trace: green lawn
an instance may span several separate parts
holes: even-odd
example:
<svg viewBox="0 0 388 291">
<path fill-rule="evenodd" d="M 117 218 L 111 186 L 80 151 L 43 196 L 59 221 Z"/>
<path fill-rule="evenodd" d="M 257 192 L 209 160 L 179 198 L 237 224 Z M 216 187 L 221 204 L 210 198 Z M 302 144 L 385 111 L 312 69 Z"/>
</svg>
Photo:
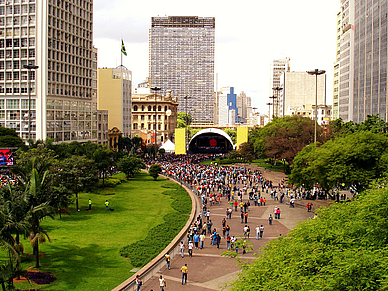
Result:
<svg viewBox="0 0 388 291">
<path fill-rule="evenodd" d="M 71 216 L 63 214 L 60 220 L 58 216 L 55 220 L 47 219 L 41 223 L 48 231 L 52 241 L 40 245 L 40 252 L 44 254 L 40 261 L 41 265 L 40 271 L 51 272 L 57 279 L 53 284 L 39 286 L 23 283 L 15 284 L 16 288 L 25 289 L 33 288 L 45 290 L 110 290 L 132 275 L 130 271 L 133 267 L 128 259 L 120 256 L 119 251 L 122 247 L 140 240 L 145 237 L 151 228 L 163 223 L 163 216 L 174 211 L 171 206 L 173 201 L 171 196 L 162 194 L 166 189 L 161 187 L 171 182 L 159 177 L 155 183 L 147 173 L 141 173 L 128 182 L 116 186 L 114 195 L 80 194 L 79 203 L 81 209 L 80 213 L 75 211 L 75 206 L 71 206 Z M 34 265 L 33 257 L 28 257 L 23 264 L 23 269 Z M 89 197 L 93 200 L 92 212 L 88 214 L 86 210 Z M 114 211 L 106 212 L 104 203 L 107 198 Z M 25 253 L 32 253 L 29 242 L 24 241 Z"/>
</svg>

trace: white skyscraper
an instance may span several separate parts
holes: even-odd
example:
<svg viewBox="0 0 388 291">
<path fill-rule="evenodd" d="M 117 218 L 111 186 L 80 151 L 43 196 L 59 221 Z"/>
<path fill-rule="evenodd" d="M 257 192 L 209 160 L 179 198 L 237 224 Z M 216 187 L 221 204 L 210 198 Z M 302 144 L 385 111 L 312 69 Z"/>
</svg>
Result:
<svg viewBox="0 0 388 291">
<path fill-rule="evenodd" d="M 31 138 L 38 139 L 55 138 L 58 142 L 75 140 L 82 141 L 97 141 L 97 103 L 92 85 L 95 60 L 93 53 L 93 0 L 0 0 L 0 125 L 15 129 L 23 139 Z"/>
</svg>

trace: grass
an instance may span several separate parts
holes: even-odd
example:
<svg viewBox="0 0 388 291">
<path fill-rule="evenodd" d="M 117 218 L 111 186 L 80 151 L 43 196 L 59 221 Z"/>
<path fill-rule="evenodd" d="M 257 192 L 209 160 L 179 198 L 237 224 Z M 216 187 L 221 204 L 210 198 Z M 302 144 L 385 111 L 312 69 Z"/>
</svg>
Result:
<svg viewBox="0 0 388 291">
<path fill-rule="evenodd" d="M 115 186 L 113 196 L 111 191 L 106 191 L 107 195 L 101 194 L 91 194 L 83 193 L 79 195 L 80 212 L 75 211 L 75 206 L 71 206 L 71 215 L 62 214 L 62 220 L 58 217 L 54 220 L 48 219 L 43 221 L 42 224 L 49 234 L 52 241 L 40 245 L 40 252 L 44 254 L 40 261 L 41 271 L 50 272 L 58 279 L 49 285 L 33 286 L 28 283 L 21 283 L 15 284 L 16 288 L 24 289 L 61 290 L 110 290 L 121 283 L 133 274 L 129 272 L 133 267 L 128 259 L 120 256 L 119 251 L 122 247 L 140 240 L 147 236 L 149 230 L 154 227 L 163 223 L 163 217 L 175 210 L 171 207 L 173 200 L 171 196 L 162 194 L 167 184 L 172 183 L 160 177 L 154 182 L 148 174 L 141 173 L 128 182 Z M 24 269 L 35 265 L 33 256 L 27 256 L 23 264 Z M 92 213 L 85 211 L 89 197 L 92 199 Z M 28 241 L 24 241 L 25 253 L 31 253 L 32 250 Z M 106 212 L 104 203 L 107 198 L 110 202 L 110 207 L 115 210 Z"/>
<path fill-rule="evenodd" d="M 281 161 L 277 161 L 277 165 L 271 165 L 268 161 L 268 159 L 260 159 L 256 160 L 253 160 L 251 164 L 253 165 L 257 165 L 257 166 L 265 168 L 273 171 L 280 172 L 284 172 L 284 166 L 282 162 Z"/>
</svg>

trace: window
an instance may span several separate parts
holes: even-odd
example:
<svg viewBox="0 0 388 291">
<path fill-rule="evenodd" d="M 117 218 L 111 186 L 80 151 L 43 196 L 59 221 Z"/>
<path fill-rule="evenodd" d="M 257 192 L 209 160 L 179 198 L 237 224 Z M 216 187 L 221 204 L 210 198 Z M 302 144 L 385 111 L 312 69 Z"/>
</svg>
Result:
<svg viewBox="0 0 388 291">
<path fill-rule="evenodd" d="M 138 106 L 136 105 L 134 105 L 133 109 L 134 111 L 138 111 Z"/>
<path fill-rule="evenodd" d="M 7 102 L 7 109 L 19 109 L 19 100 L 17 99 L 8 99 Z"/>
</svg>

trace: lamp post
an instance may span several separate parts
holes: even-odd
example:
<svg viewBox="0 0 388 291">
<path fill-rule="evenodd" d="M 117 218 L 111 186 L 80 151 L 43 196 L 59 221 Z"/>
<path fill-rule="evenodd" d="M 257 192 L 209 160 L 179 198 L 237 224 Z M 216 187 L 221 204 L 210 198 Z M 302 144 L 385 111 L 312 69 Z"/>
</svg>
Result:
<svg viewBox="0 0 388 291">
<path fill-rule="evenodd" d="M 278 86 L 276 87 L 271 88 L 276 92 L 276 102 L 273 103 L 276 103 L 276 117 L 278 117 L 279 107 L 279 93 L 282 89 L 283 91 L 283 88 Z M 275 104 L 274 105 L 275 107 Z"/>
<path fill-rule="evenodd" d="M 317 139 L 317 104 L 317 79 L 318 75 L 321 75 L 325 73 L 327 71 L 323 70 L 316 69 L 312 71 L 308 71 L 306 72 L 310 75 L 315 75 L 316 79 L 316 86 L 315 103 L 315 119 L 314 136 L 314 143 L 316 143 Z"/>
<path fill-rule="evenodd" d="M 39 68 L 39 66 L 33 65 L 25 65 L 22 67 L 29 70 L 28 75 L 28 140 L 32 139 L 31 138 L 31 70 L 33 69 L 35 70 Z"/>
<path fill-rule="evenodd" d="M 275 108 L 276 100 L 274 99 L 278 98 L 275 96 L 271 96 L 268 98 L 273 99 L 272 103 L 270 104 L 273 105 L 273 111 L 272 120 L 274 116 L 275 118 Z M 270 118 L 271 120 L 271 117 Z"/>
<path fill-rule="evenodd" d="M 269 106 L 269 120 L 270 118 L 270 106 L 273 104 L 271 103 L 267 103 L 265 104 Z"/>
<path fill-rule="evenodd" d="M 155 150 L 155 154 L 154 158 L 156 159 L 157 151 L 157 96 L 156 92 L 161 90 L 161 88 L 155 86 L 150 88 L 153 92 L 154 90 L 155 102 L 155 117 L 154 132 L 155 138 L 154 142 Z"/>
</svg>

